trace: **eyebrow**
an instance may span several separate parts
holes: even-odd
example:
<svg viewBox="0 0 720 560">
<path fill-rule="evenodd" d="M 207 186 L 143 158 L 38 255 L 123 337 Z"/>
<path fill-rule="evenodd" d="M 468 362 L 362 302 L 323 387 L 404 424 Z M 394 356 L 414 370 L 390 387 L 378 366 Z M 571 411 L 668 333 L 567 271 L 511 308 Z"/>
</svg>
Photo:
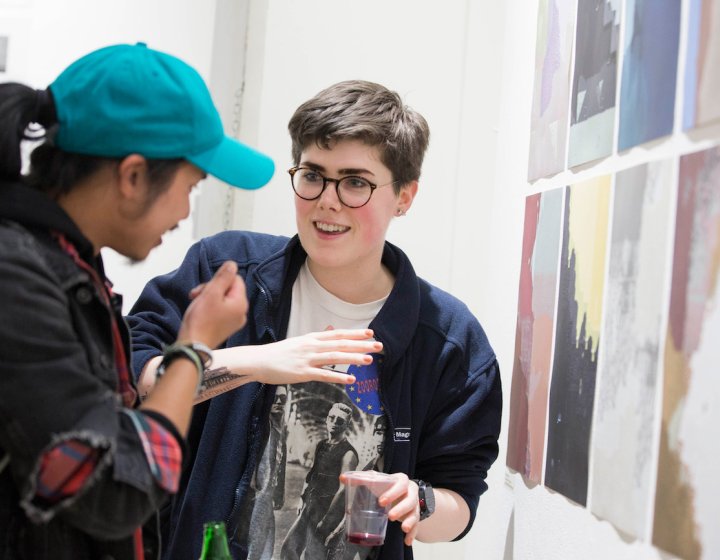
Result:
<svg viewBox="0 0 720 560">
<path fill-rule="evenodd" d="M 361 168 L 343 168 L 338 170 L 338 173 L 343 176 L 365 174 L 375 176 L 373 172 L 367 169 Z M 327 171 L 325 167 L 321 165 L 305 161 L 307 162 L 301 162 L 300 166 L 308 167 L 323 173 Z"/>
</svg>

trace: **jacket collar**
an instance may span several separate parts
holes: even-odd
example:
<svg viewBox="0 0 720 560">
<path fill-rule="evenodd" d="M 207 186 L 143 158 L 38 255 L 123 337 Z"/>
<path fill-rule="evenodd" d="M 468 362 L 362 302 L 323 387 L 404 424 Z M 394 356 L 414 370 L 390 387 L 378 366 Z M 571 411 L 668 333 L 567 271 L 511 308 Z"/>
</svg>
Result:
<svg viewBox="0 0 720 560">
<path fill-rule="evenodd" d="M 264 340 L 268 335 L 274 341 L 284 338 L 289 318 L 292 288 L 301 267 L 307 256 L 299 241 L 298 235 L 294 235 L 282 249 L 261 262 L 253 272 L 255 282 L 260 293 L 257 298 L 252 298 L 256 303 L 253 308 L 257 340 Z"/>
<path fill-rule="evenodd" d="M 420 282 L 405 252 L 386 241 L 381 262 L 396 276 L 394 286 L 385 304 L 370 325 L 375 332 L 376 337 L 383 342 L 386 363 L 391 366 L 404 354 L 412 339 L 420 316 Z M 296 234 L 282 250 L 272 255 L 258 266 L 254 272 L 259 289 L 262 293 L 253 309 L 257 339 L 262 340 L 267 328 L 267 320 L 262 317 L 272 317 L 274 323 L 271 327 L 273 340 L 278 340 L 278 332 L 284 337 L 287 329 L 293 285 L 301 267 L 307 256 Z"/>
<path fill-rule="evenodd" d="M 382 259 L 383 264 L 392 272 L 395 277 L 393 288 L 385 304 L 370 325 L 374 331 L 377 339 L 383 342 L 386 366 L 392 367 L 405 353 L 416 331 L 420 316 L 420 282 L 409 259 L 403 251 L 393 244 L 386 241 Z"/>
<path fill-rule="evenodd" d="M 0 185 L 0 219 L 7 219 L 18 223 L 29 229 L 49 231 L 54 229 L 65 235 L 68 240 L 74 245 L 83 260 L 98 266 L 94 257 L 92 244 L 81 232 L 67 213 L 53 200 L 43 193 L 17 182 L 9 183 L 3 181 Z"/>
</svg>

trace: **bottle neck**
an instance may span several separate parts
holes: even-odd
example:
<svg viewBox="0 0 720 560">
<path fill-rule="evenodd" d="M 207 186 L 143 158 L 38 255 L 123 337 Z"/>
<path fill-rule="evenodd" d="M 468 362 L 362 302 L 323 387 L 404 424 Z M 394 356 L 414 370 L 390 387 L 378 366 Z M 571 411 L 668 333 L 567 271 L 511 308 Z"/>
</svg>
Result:
<svg viewBox="0 0 720 560">
<path fill-rule="evenodd" d="M 229 549 L 225 525 L 224 522 L 209 522 L 204 524 L 203 543 L 202 551 L 199 560 L 232 560 Z"/>
</svg>

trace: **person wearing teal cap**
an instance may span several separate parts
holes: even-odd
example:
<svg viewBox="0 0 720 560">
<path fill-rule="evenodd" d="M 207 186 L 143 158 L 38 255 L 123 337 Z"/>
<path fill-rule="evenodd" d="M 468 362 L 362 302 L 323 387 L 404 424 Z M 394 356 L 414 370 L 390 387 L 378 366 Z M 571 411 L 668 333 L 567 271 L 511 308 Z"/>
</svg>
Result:
<svg viewBox="0 0 720 560">
<path fill-rule="evenodd" d="M 164 349 L 159 381 L 141 404 L 130 370 L 129 336 L 121 311 L 121 300 L 105 276 L 100 250 L 106 246 L 134 260 L 144 259 L 165 233 L 189 215 L 189 194 L 208 173 L 234 186 L 255 190 L 269 181 L 275 168 L 271 159 L 225 135 L 218 112 L 200 75 L 182 60 L 140 44 L 102 47 L 71 64 L 46 90 L 37 91 L 22 84 L 0 83 L 0 362 L 0 559 L 125 559 L 158 558 L 160 543 L 144 541 L 141 527 L 178 487 L 187 429 L 202 372 L 212 360 L 212 349 L 245 324 L 249 302 L 235 262 L 223 263 L 193 299 L 173 340 Z M 29 171 L 24 173 L 20 143 L 29 137 L 44 140 L 31 152 Z"/>
</svg>

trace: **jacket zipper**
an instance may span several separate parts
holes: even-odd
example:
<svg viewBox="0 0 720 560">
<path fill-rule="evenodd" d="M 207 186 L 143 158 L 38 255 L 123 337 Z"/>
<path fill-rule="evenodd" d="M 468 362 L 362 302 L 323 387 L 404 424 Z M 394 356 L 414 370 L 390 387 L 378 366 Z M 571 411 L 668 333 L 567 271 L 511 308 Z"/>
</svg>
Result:
<svg viewBox="0 0 720 560">
<path fill-rule="evenodd" d="M 229 515 L 226 521 L 226 525 L 232 533 L 229 537 L 231 541 L 235 539 L 236 530 L 231 529 L 231 522 L 235 517 L 241 501 L 240 496 L 240 490 L 243 482 L 247 475 L 248 470 L 247 467 L 236 486 L 234 494 L 233 506 Z M 256 460 L 257 448 L 256 442 L 257 424 L 248 431 L 247 445 L 248 451 L 248 463 L 253 465 L 251 471 L 254 471 L 257 465 L 255 464 Z M 261 383 L 250 404 L 250 410 L 253 411 L 259 395 L 263 394 L 266 384 Z M 270 326 L 265 324 L 265 332 L 269 333 L 269 336 L 272 342 L 276 342 L 276 337 Z M 269 308 L 269 299 L 264 288 L 258 285 L 260 291 L 264 299 L 266 308 Z M 255 472 L 250 472 L 251 478 Z M 266 311 L 265 316 L 270 316 Z M 259 423 L 259 416 L 256 423 Z"/>
</svg>

